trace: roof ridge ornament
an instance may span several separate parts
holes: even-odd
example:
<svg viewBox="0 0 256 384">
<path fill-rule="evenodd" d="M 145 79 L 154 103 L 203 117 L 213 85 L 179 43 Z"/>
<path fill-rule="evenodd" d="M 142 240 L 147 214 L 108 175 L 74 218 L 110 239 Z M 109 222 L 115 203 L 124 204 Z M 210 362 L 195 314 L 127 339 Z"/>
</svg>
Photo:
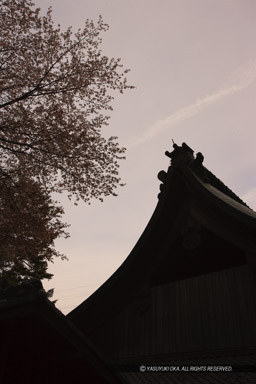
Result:
<svg viewBox="0 0 256 384">
<path fill-rule="evenodd" d="M 166 151 L 165 155 L 171 159 L 171 165 L 168 170 L 168 172 L 162 171 L 158 172 L 158 179 L 163 183 L 160 186 L 160 193 L 158 196 L 159 199 L 165 189 L 166 184 L 169 170 L 181 166 L 185 166 L 189 167 L 194 174 L 202 181 L 211 185 L 218 190 L 241 204 L 249 208 L 247 204 L 241 199 L 231 190 L 219 179 L 203 165 L 204 155 L 199 151 L 194 158 L 194 152 L 185 142 L 179 147 L 172 138 L 173 146 L 174 150 L 172 152 Z"/>
<path fill-rule="evenodd" d="M 184 163 L 186 164 L 190 164 L 195 159 L 194 156 L 194 152 L 186 143 L 182 143 L 182 146 L 178 146 L 172 139 L 173 143 L 173 147 L 174 149 L 172 152 L 166 151 L 165 154 L 167 157 L 171 158 L 171 164 L 172 166 L 176 166 L 180 165 Z"/>
<path fill-rule="evenodd" d="M 195 160 L 194 156 L 194 152 L 186 143 L 182 143 L 182 144 L 183 145 L 179 146 L 175 143 L 173 139 L 172 138 L 173 146 L 174 150 L 171 152 L 167 151 L 166 150 L 165 155 L 171 159 L 171 168 L 174 167 L 186 164 L 190 166 Z M 161 184 L 160 185 L 160 192 L 158 196 L 159 199 L 161 195 L 165 188 L 165 186 L 167 179 L 167 173 L 163 170 L 158 173 L 158 179 L 163 183 Z"/>
</svg>

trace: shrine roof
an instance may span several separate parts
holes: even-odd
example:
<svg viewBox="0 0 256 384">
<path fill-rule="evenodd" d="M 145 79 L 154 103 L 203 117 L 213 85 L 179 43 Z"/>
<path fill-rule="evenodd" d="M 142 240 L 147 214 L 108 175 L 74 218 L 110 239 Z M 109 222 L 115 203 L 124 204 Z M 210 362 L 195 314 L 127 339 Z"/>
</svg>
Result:
<svg viewBox="0 0 256 384">
<path fill-rule="evenodd" d="M 178 177 L 186 187 L 187 191 L 191 196 L 194 192 L 194 199 L 196 195 L 203 199 L 205 204 L 209 206 L 212 204 L 212 209 L 217 206 L 222 211 L 222 215 L 233 217 L 234 220 L 242 221 L 256 230 L 256 213 L 238 196 L 217 177 L 203 165 L 204 156 L 199 152 L 194 157 L 194 151 L 184 142 L 181 147 L 176 144 L 172 145 L 175 149 L 171 152 L 166 151 L 165 155 L 171 158 L 171 164 L 167 172 L 161 170 L 158 175 L 159 180 L 163 182 L 160 186 L 161 193 L 157 196 L 161 199 L 165 195 L 164 201 L 168 199 L 167 195 L 173 190 L 173 179 Z M 196 204 L 198 208 L 203 204 L 198 200 Z"/>
<path fill-rule="evenodd" d="M 160 188 L 159 201 L 147 226 L 127 258 L 112 276 L 93 294 L 76 308 L 68 314 L 68 318 L 82 330 L 96 328 L 106 318 L 119 309 L 140 292 L 144 291 L 145 287 L 162 282 L 159 276 L 167 274 L 173 279 L 183 279 L 205 273 L 238 266 L 247 263 L 246 255 L 251 254 L 256 255 L 256 213 L 219 179 L 203 165 L 204 156 L 199 152 L 195 157 L 193 150 L 184 142 L 181 147 L 174 143 L 174 150 L 165 154 L 172 160 L 167 172 L 161 170 L 157 176 L 161 182 Z M 200 249 L 196 248 L 193 254 L 195 258 L 201 258 L 194 266 L 190 265 L 186 247 L 196 246 L 203 236 L 207 239 Z M 218 256 L 217 246 L 225 248 L 225 258 Z M 190 237 L 189 230 L 192 230 L 194 244 Z M 206 250 L 205 246 L 208 241 L 210 244 Z M 182 275 L 179 270 L 185 271 Z M 188 245 L 184 245 L 188 239 Z M 207 258 L 203 257 L 207 253 Z"/>
<path fill-rule="evenodd" d="M 211 183 L 205 183 L 200 180 L 199 180 L 204 186 L 207 190 L 227 204 L 244 214 L 245 214 L 255 219 L 256 219 L 256 212 L 249 208 L 247 204 L 245 203 L 239 198 L 230 190 L 232 193 L 226 193 L 216 187 Z M 232 197 L 231 198 L 232 194 L 236 196 L 237 197 Z"/>
<path fill-rule="evenodd" d="M 88 340 L 55 306 L 47 297 L 47 293 L 43 288 L 41 281 L 37 279 L 31 279 L 8 289 L 0 291 L 0 321 L 2 352 L 5 351 L 1 358 L 1 364 L 4 369 L 3 378 L 5 383 L 18 382 L 25 382 L 29 384 L 36 381 L 34 375 L 38 376 L 36 382 L 41 383 L 65 382 L 58 375 L 64 376 L 69 382 L 72 378 L 76 382 L 95 382 L 103 384 L 114 383 L 119 384 L 123 383 L 108 367 L 105 361 Z M 34 369 L 29 374 L 24 371 L 22 367 L 26 367 L 28 360 Z M 10 365 L 17 367 L 16 371 L 10 368 Z M 48 368 L 42 370 L 42 366 Z"/>
<path fill-rule="evenodd" d="M 218 178 L 209 170 L 203 165 L 204 157 L 201 152 L 197 153 L 195 158 L 194 155 L 194 151 L 184 142 L 181 147 L 176 144 L 173 145 L 174 149 L 171 153 L 167 151 L 165 153 L 167 157 L 171 158 L 171 167 L 174 168 L 184 165 L 190 168 L 197 177 L 204 183 L 205 187 L 212 191 L 213 193 L 218 194 L 214 191 L 216 190 L 222 193 L 218 196 L 224 198 L 223 194 L 227 196 L 231 199 L 249 208 L 247 204 L 228 187 Z M 159 173 L 164 172 L 163 170 Z M 212 186 L 213 188 L 209 187 Z M 161 181 L 161 175 L 160 178 Z"/>
</svg>

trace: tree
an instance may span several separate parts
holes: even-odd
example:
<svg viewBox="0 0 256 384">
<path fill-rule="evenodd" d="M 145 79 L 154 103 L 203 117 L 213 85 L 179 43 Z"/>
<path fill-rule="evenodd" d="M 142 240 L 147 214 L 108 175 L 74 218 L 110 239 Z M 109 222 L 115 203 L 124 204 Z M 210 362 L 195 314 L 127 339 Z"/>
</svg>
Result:
<svg viewBox="0 0 256 384">
<path fill-rule="evenodd" d="M 63 212 L 63 208 L 57 205 L 42 189 L 39 183 L 30 179 L 21 178 L 21 175 L 15 183 L 13 178 L 10 178 L 5 175 L 0 178 L 0 284 L 0 288 L 5 288 L 18 282 L 28 277 L 41 278 L 52 278 L 51 274 L 47 273 L 47 262 L 52 261 L 54 257 L 60 257 L 64 260 L 65 256 L 56 251 L 54 247 L 54 240 L 60 236 L 69 236 L 65 231 L 67 224 L 61 222 L 61 216 Z"/>
<path fill-rule="evenodd" d="M 116 137 L 104 138 L 102 128 L 108 124 L 108 111 L 112 110 L 111 103 L 114 91 L 123 92 L 126 88 L 130 88 L 125 77 L 128 70 L 123 70 L 120 59 L 109 58 L 103 55 L 100 49 L 100 34 L 109 29 L 100 16 L 96 25 L 93 21 L 87 20 L 84 27 L 73 34 L 71 27 L 62 33 L 60 26 L 55 27 L 52 18 L 51 7 L 45 16 L 40 16 L 40 8 L 34 8 L 34 4 L 29 0 L 3 0 L 0 6 L 0 23 L 1 27 L 0 44 L 0 165 L 1 189 L 0 193 L 2 216 L 11 206 L 4 203 L 8 189 L 14 191 L 14 200 L 27 202 L 23 205 L 29 208 L 31 215 L 39 215 L 41 220 L 47 216 L 49 220 L 59 215 L 62 208 L 56 206 L 49 197 L 52 192 L 67 192 L 69 197 L 74 196 L 76 201 L 80 199 L 88 203 L 93 197 L 102 200 L 102 196 L 115 195 L 115 188 L 121 184 L 118 174 L 119 160 L 124 158 L 124 150 L 116 141 Z M 24 248 L 28 255 L 32 253 L 39 260 L 50 260 L 54 254 L 52 248 L 35 249 L 30 247 L 30 242 L 24 241 Z M 19 260 L 17 249 L 4 243 L 6 248 L 1 250 L 3 259 Z M 47 213 L 37 212 L 43 200 L 48 201 Z M 59 221 L 55 221 L 56 231 L 52 238 L 59 236 L 63 230 Z M 19 229 L 15 227 L 17 239 L 20 235 Z M 29 236 L 37 238 L 36 233 Z M 32 199 L 38 199 L 35 204 Z M 5 227 L 2 223 L 1 230 Z"/>
<path fill-rule="evenodd" d="M 1 168 L 10 171 L 19 168 L 25 168 L 28 175 L 35 177 L 50 190 L 59 191 L 66 190 L 87 202 L 91 197 L 114 194 L 114 188 L 121 182 L 117 175 L 118 161 L 124 152 L 124 148 L 120 148 L 113 137 L 106 139 L 101 135 L 101 128 L 107 124 L 108 117 L 103 113 L 112 109 L 111 102 L 114 96 L 107 91 L 114 90 L 122 91 L 128 87 L 124 74 L 128 71 L 118 72 L 122 66 L 119 59 L 109 59 L 101 53 L 99 46 L 101 41 L 99 34 L 107 30 L 107 26 L 100 17 L 96 27 L 92 21 L 87 20 L 83 29 L 72 35 L 71 28 L 62 33 L 59 26 L 54 28 L 50 8 L 46 16 L 41 17 L 38 9 L 32 9 L 33 3 L 29 0 L 5 0 L 1 6 L 1 39 L 0 75 L 1 87 L 0 93 L 1 125 L 0 139 L 1 157 Z"/>
</svg>

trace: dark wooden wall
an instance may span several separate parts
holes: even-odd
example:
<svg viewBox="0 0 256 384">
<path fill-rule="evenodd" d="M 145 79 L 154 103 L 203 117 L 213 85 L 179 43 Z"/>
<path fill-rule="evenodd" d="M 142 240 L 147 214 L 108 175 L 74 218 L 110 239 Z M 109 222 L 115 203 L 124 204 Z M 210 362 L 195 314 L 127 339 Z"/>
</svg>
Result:
<svg viewBox="0 0 256 384">
<path fill-rule="evenodd" d="M 256 347 L 256 291 L 252 273 L 248 266 L 244 266 L 199 276 L 151 288 L 147 296 L 137 298 L 124 307 L 122 311 L 113 318 L 92 336 L 97 348 L 108 358 L 115 361 L 124 358 L 143 356 L 227 348 Z"/>
</svg>

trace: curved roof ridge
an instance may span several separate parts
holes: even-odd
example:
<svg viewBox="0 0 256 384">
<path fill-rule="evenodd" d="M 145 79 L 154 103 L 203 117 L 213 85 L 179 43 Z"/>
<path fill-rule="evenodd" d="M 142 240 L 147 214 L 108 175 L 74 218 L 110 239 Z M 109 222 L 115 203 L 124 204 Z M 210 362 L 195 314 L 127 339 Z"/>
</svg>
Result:
<svg viewBox="0 0 256 384">
<path fill-rule="evenodd" d="M 180 147 L 175 143 L 173 143 L 174 150 L 171 152 L 166 151 L 165 153 L 171 160 L 171 167 L 177 167 L 181 165 L 185 165 L 189 167 L 202 181 L 210 184 L 221 192 L 228 196 L 234 200 L 250 209 L 251 209 L 246 203 L 229 188 L 225 184 L 203 165 L 204 156 L 199 151 L 194 158 L 194 151 L 184 142 Z"/>
<path fill-rule="evenodd" d="M 210 184 L 221 192 L 228 196 L 234 200 L 250 209 L 250 207 L 238 196 L 228 187 L 218 178 L 210 171 L 205 167 L 201 164 L 202 169 L 199 173 L 197 169 L 193 169 L 193 164 L 191 164 L 191 168 L 198 177 L 204 181 L 205 181 Z M 202 179 L 202 173 L 204 174 Z"/>
</svg>

